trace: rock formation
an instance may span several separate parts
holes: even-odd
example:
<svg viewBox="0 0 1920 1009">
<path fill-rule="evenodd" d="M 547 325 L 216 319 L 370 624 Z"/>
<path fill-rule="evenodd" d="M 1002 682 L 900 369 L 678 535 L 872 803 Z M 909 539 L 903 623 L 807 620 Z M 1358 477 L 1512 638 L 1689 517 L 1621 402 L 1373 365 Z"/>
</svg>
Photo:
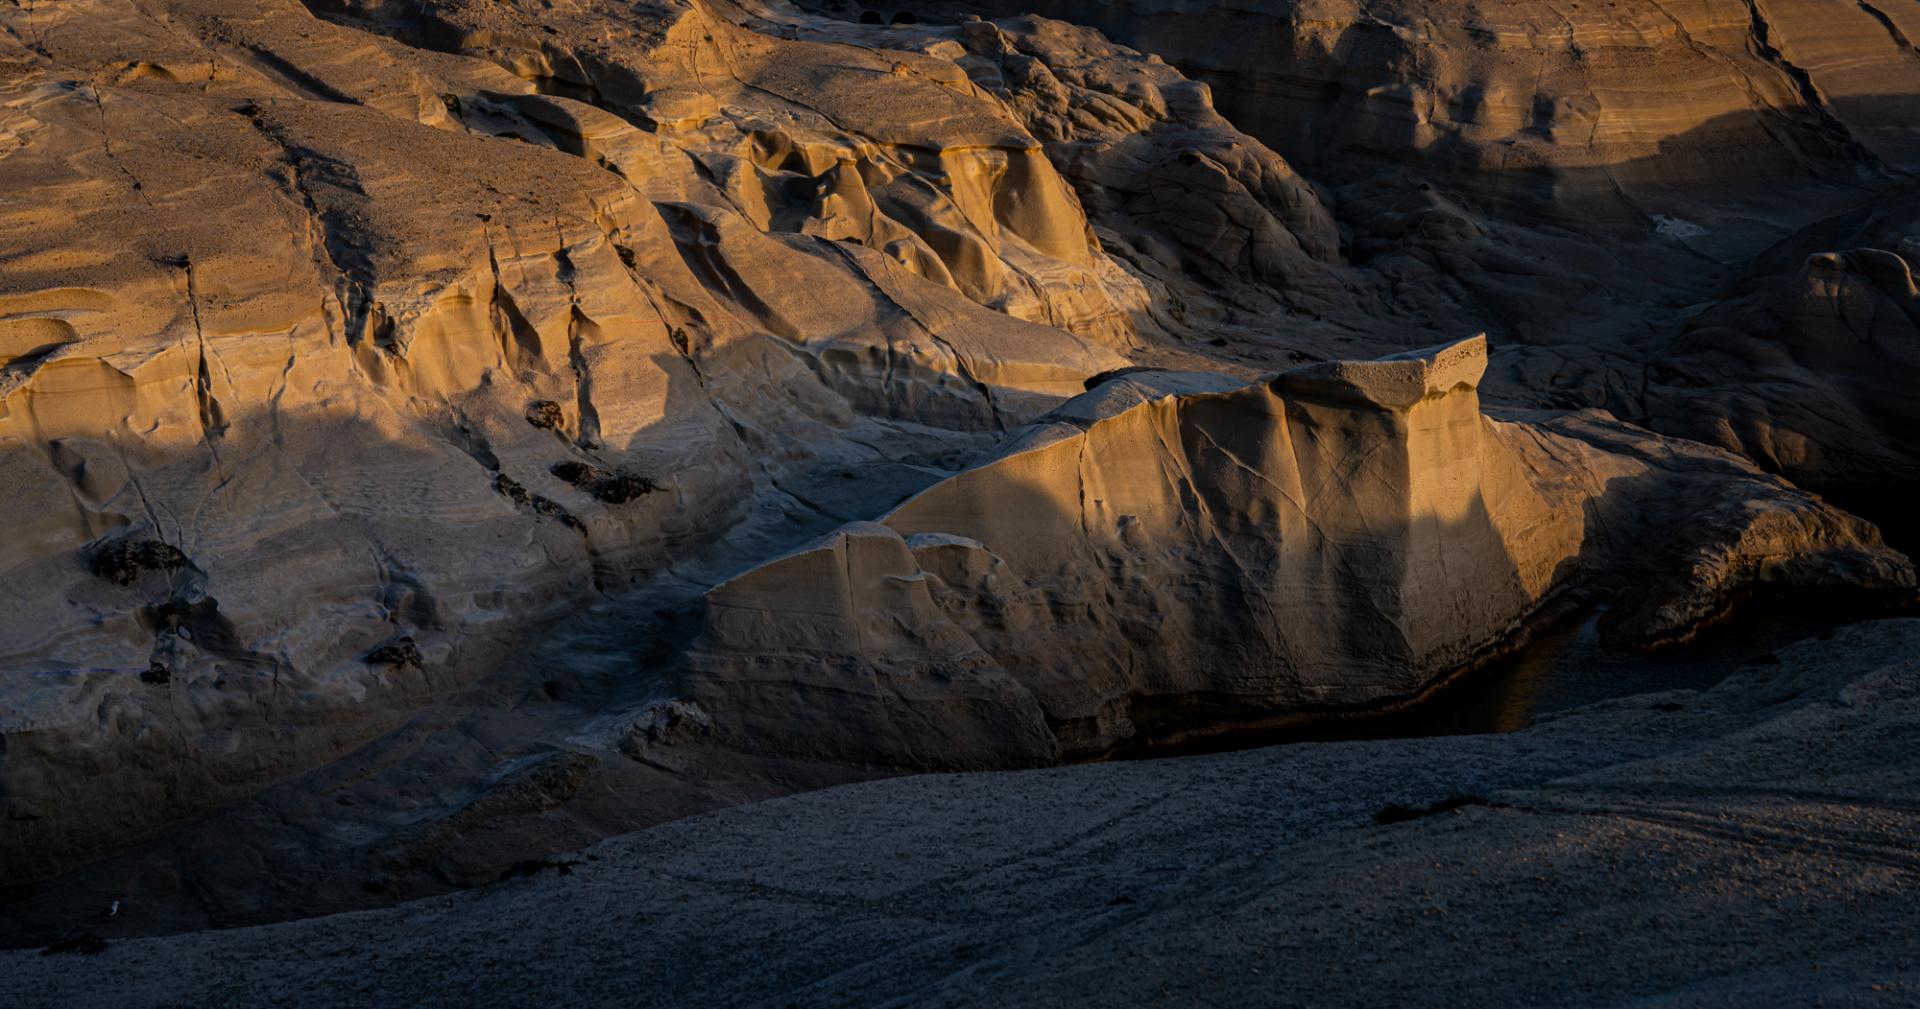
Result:
<svg viewBox="0 0 1920 1009">
<path fill-rule="evenodd" d="M 1487 362 L 1484 337 L 1374 361 L 1315 364 L 1239 389 L 1210 376 L 1133 374 L 1111 380 L 1047 416 L 999 455 L 918 494 L 877 522 L 857 523 L 710 591 L 704 637 L 691 649 L 686 689 L 733 745 L 897 767 L 974 767 L 1045 763 L 1291 716 L 1407 701 L 1510 639 L 1530 614 L 1568 584 L 1596 585 L 1624 569 L 1651 574 L 1624 603 L 1631 635 L 1683 633 L 1750 584 L 1910 587 L 1913 569 L 1869 527 L 1723 455 L 1680 452 L 1655 471 L 1644 457 L 1671 447 L 1604 423 L 1545 427 L 1492 421 L 1481 415 L 1476 389 Z M 1737 500 L 1738 511 L 1702 523 L 1699 509 Z"/>
<path fill-rule="evenodd" d="M 910 5 L 920 21 L 946 21 L 975 36 L 965 17 L 994 16 L 1024 57 L 1073 80 L 1082 66 L 1117 63 L 1110 40 L 1156 55 L 1211 88 L 1213 100 L 1267 162 L 1281 159 L 1320 188 L 1321 217 L 1360 273 L 1338 271 L 1344 297 L 1307 299 L 1300 290 L 1324 291 L 1294 268 L 1280 297 L 1314 317 L 1353 323 L 1353 303 L 1375 332 L 1386 318 L 1452 323 L 1460 303 L 1498 338 L 1528 344 L 1492 380 L 1494 398 L 1536 405 L 1596 405 L 1635 422 L 1738 451 L 1802 482 L 1832 487 L 1920 481 L 1908 419 L 1863 385 L 1852 361 L 1873 359 L 1876 377 L 1903 388 L 1917 377 L 1910 356 L 1886 347 L 1915 339 L 1896 294 L 1868 327 L 1861 313 L 1892 280 L 1839 280 L 1857 251 L 1883 264 L 1875 276 L 1913 267 L 1915 248 L 1901 244 L 1920 229 L 1910 194 L 1920 143 L 1920 19 L 1901 6 L 1840 0 L 1718 0 L 1685 6 L 1642 0 L 1576 6 L 1526 2 L 1444 7 L 1376 0 L 1230 0 L 1198 6 L 1138 0 L 1110 5 L 1061 0 L 953 4 L 866 0 L 860 5 L 886 14 Z M 1802 292 L 1807 310 L 1776 309 L 1728 334 L 1700 316 L 1706 307 L 1782 286 Z M 1387 284 L 1385 306 L 1363 296 L 1373 282 Z M 1106 95 L 1073 105 L 1098 110 L 1115 104 Z M 1182 158 L 1215 156 L 1200 144 Z"/>
<path fill-rule="evenodd" d="M 479 58 L 438 58 L 284 4 L 183 4 L 176 18 L 109 0 L 10 13 L 7 188 L 37 194 L 6 215 L 4 466 L 18 517 L 6 557 L 4 795 L 9 871 L 30 876 L 155 823 L 248 794 L 267 780 L 329 760 L 398 723 L 523 643 L 586 595 L 632 582 L 713 539 L 782 473 L 873 459 L 895 421 L 955 431 L 937 455 L 964 449 L 969 429 L 998 429 L 1058 402 L 1089 375 L 1127 362 L 1104 345 L 1022 315 L 1119 340 L 1125 320 L 1101 284 L 1133 296 L 1119 269 L 1093 253 L 1077 209 L 1030 142 L 991 105 L 927 80 L 888 85 L 938 99 L 944 113 L 909 96 L 862 134 L 808 132 L 832 121 L 779 99 L 687 94 L 686 146 Z M 778 76 L 785 43 L 730 27 L 679 73 L 710 74 L 713 60 Z M 79 789 L 94 798 L 62 810 L 53 802 Z M 953 157 L 922 162 L 918 151 L 953 145 Z"/>
<path fill-rule="evenodd" d="M 1066 0 L 947 4 L 920 3 L 921 21 L 1039 14 L 1096 29 L 1115 42 L 1157 55 L 1213 88 L 1225 116 L 1319 180 L 1343 186 L 1388 167 L 1413 167 L 1435 182 L 1574 221 L 1577 212 L 1612 203 L 1644 214 L 1670 208 L 1634 204 L 1662 196 L 1739 204 L 1766 184 L 1803 179 L 1809 171 L 1860 183 L 1897 178 L 1920 151 L 1911 121 L 1920 69 L 1912 54 L 1913 15 L 1903 10 L 1841 0 L 1715 0 L 1686 7 L 1642 0 L 1576 7 L 1523 0 L 1487 7 L 1434 8 L 1398 0 L 1227 0 L 1198 7 L 1152 0 L 1105 5 Z M 1711 227 L 1768 226 L 1764 218 L 1749 222 L 1710 221 Z M 1816 208 L 1774 207 L 1786 219 Z M 885 9 L 904 0 L 876 0 L 867 6 Z"/>
<path fill-rule="evenodd" d="M 1643 646 L 1680 640 L 1765 586 L 1911 590 L 1912 568 L 1871 527 L 1789 482 L 1883 493 L 1920 480 L 1913 430 L 1915 65 L 1902 12 L 1822 0 L 1599 8 L 1213 5 L 1205 13 L 1044 0 L 1005 11 L 745 0 L 66 0 L 0 7 L 0 468 L 11 531 L 0 557 L 0 877 L 21 935 L 137 878 L 172 888 L 121 922 L 223 924 L 389 899 L 484 881 L 557 844 L 886 768 L 1010 766 L 1078 759 L 1250 725 L 1412 703 L 1562 602 L 1609 601 L 1609 634 Z"/>
<path fill-rule="evenodd" d="M 0 1001 L 172 1006 L 216 999 L 330 1007 L 365 990 L 366 1001 L 457 1008 L 512 995 L 584 1006 L 989 1004 L 1007 994 L 1059 1007 L 1306 1004 L 1354 1009 L 1393 1004 L 1442 1009 L 1472 990 L 1477 1005 L 1532 1008 L 1577 990 L 1587 1005 L 1911 1005 L 1920 978 L 1908 950 L 1920 919 L 1912 839 L 1920 828 L 1912 755 L 1920 739 L 1920 621 L 1872 622 L 1760 658 L 1711 691 L 1671 690 L 1583 707 L 1514 734 L 1274 747 L 1174 760 L 1107 762 L 1018 774 L 921 775 L 824 790 L 680 820 L 533 865 L 497 887 L 364 913 L 151 939 L 108 938 L 97 954 L 0 951 Z"/>
</svg>

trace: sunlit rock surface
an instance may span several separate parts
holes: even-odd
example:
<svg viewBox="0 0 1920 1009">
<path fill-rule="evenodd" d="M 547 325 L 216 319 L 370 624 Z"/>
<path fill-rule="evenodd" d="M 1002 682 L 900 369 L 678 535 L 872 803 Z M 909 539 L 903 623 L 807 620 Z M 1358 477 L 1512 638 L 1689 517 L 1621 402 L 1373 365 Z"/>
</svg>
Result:
<svg viewBox="0 0 1920 1009">
<path fill-rule="evenodd" d="M 1030 139 L 992 101 L 918 80 L 893 105 L 864 107 L 863 133 L 764 93 L 778 77 L 817 64 L 773 56 L 806 47 L 703 21 L 690 7 L 656 12 L 678 34 L 723 32 L 669 81 L 733 64 L 746 79 L 690 94 L 691 133 L 681 142 L 537 86 L 488 59 L 445 57 L 315 19 L 295 4 L 183 4 L 176 19 L 105 1 L 13 13 L 5 175 L 15 200 L 5 216 L 7 361 L 0 455 L 12 491 L 0 654 L 7 668 L 5 796 L 20 825 L 4 841 L 10 873 L 32 876 L 176 815 L 241 797 L 271 778 L 334 758 L 484 670 L 584 597 L 643 578 L 739 522 L 781 473 L 887 459 L 909 462 L 940 439 L 893 431 L 895 422 L 957 433 L 933 452 L 966 451 L 966 432 L 1005 428 L 1078 391 L 1086 376 L 1127 362 L 1107 345 L 1129 338 L 1125 299 L 1145 297 L 1091 242 L 1077 206 Z M 76 808 L 55 799 L 78 788 L 90 797 Z"/>
<path fill-rule="evenodd" d="M 1394 358 L 1308 366 L 1241 389 L 1206 376 L 1150 373 L 1116 378 L 1044 418 L 1000 455 L 919 494 L 876 523 L 858 523 L 709 592 L 705 633 L 691 652 L 687 689 L 734 745 L 904 767 L 981 767 L 1101 755 L 1130 740 L 1149 743 L 1334 709 L 1406 701 L 1501 645 L 1556 591 L 1633 572 L 1628 634 L 1682 633 L 1752 584 L 1911 587 L 1912 567 L 1869 527 L 1721 454 L 1683 449 L 1591 417 L 1538 427 L 1483 418 L 1475 390 L 1487 363 L 1484 338 Z"/>
<path fill-rule="evenodd" d="M 1600 406 L 1631 421 L 1742 452 L 1803 482 L 1824 486 L 1920 481 L 1910 417 L 1887 410 L 1873 383 L 1913 384 L 1915 324 L 1900 308 L 1904 281 L 1867 279 L 1914 267 L 1913 165 L 1920 156 L 1920 17 L 1908 5 L 1832 0 L 1717 0 L 1423 5 L 1392 0 L 1226 0 L 1218 2 L 1035 0 L 953 3 L 874 0 L 857 6 L 957 24 L 970 15 L 1002 18 L 1022 52 L 1053 68 L 1091 65 L 1104 42 L 1062 57 L 1056 39 L 1092 32 L 1022 15 L 1031 12 L 1100 30 L 1114 41 L 1156 55 L 1210 88 L 1219 112 L 1322 189 L 1347 261 L 1381 277 L 1403 315 L 1445 323 L 1462 303 L 1496 338 L 1530 345 L 1489 383 L 1502 401 Z M 1799 290 L 1806 309 L 1778 308 L 1755 329 L 1701 334 L 1703 310 L 1761 287 Z M 1846 281 L 1808 257 L 1845 265 L 1863 256 L 1885 265 Z M 1290 297 L 1310 319 L 1353 323 L 1331 303 Z M 1861 343 L 1878 368 L 1865 384 L 1855 366 Z M 807 0 L 816 10 L 852 12 L 830 0 Z"/>
<path fill-rule="evenodd" d="M 1756 591 L 1910 591 L 1912 568 L 1869 525 L 1795 485 L 1898 495 L 1914 481 L 1915 65 L 1901 11 L 1823 1 L 1589 8 L 1031 4 L 1041 11 L 762 3 L 463 0 L 61 0 L 0 9 L 0 461 L 10 533 L 0 553 L 0 940 L 37 942 L 118 901 L 110 932 L 246 924 L 489 883 L 527 859 L 712 808 L 902 768 L 1044 764 L 1203 737 L 1229 727 L 1411 702 L 1561 605 L 1609 604 L 1609 638 L 1645 646 L 1684 639 Z"/>
</svg>

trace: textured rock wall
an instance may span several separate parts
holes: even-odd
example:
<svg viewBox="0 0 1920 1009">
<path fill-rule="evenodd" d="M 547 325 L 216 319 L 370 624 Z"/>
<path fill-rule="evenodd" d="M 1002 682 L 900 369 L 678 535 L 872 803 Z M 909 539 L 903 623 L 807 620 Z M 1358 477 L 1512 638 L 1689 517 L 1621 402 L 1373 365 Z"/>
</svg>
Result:
<svg viewBox="0 0 1920 1009">
<path fill-rule="evenodd" d="M 912 766 L 1051 761 L 1245 715 L 1404 698 L 1495 642 L 1557 585 L 1619 595 L 1622 637 L 1681 638 L 1752 584 L 1899 586 L 1907 574 L 1860 523 L 1720 452 L 1649 435 L 1600 411 L 1703 439 L 1795 476 L 1879 481 L 1917 472 L 1906 429 L 1912 215 L 1899 191 L 1909 116 L 1868 89 L 1911 70 L 1860 40 L 1899 37 L 1901 14 L 1805 3 L 1699 7 L 1673 24 L 1643 5 L 1550 21 L 1547 7 L 1444 14 L 1345 6 L 1274 18 L 1222 6 L 1194 24 L 1220 65 L 1161 41 L 1220 82 L 1239 45 L 1279 53 L 1280 75 L 1218 90 L 1087 28 L 1041 18 L 872 26 L 762 2 L 524 3 L 517 0 L 69 0 L 0 9 L 0 462 L 11 532 L 0 553 L 0 850 L 6 882 L 44 879 L 162 825 L 291 785 L 255 810 L 255 850 L 357 863 L 375 843 L 432 850 L 526 806 L 530 768 L 562 768 L 566 796 L 618 792 L 580 768 L 610 766 L 675 685 L 663 679 L 705 590 L 848 520 L 886 519 L 722 588 L 690 688 L 742 746 Z M 1446 363 L 1346 364 L 1490 327 L 1501 346 L 1482 391 L 1535 413 L 1483 420 L 1464 376 L 1412 395 L 1396 375 L 1455 375 Z M 793 785 L 779 773 L 707 790 L 692 759 L 663 761 L 660 810 Z M 318 769 L 382 795 L 355 829 L 278 846 L 283 822 L 338 824 Z M 1112 379 L 1034 431 L 1023 428 L 1103 375 L 1138 365 L 1212 374 Z M 564 619 L 627 629 L 592 657 L 549 629 Z M 1761 208 L 1686 187 L 1705 178 L 1763 181 Z M 849 747 L 839 711 L 875 726 L 873 747 Z M 993 449 L 998 460 L 888 512 Z M 246 880 L 211 903 L 261 901 Z M 479 857 L 442 878 L 486 879 Z"/>
<path fill-rule="evenodd" d="M 1289 262 L 1269 311 L 1293 310 L 1296 333 L 1321 320 L 1367 319 L 1361 330 L 1436 323 L 1530 345 L 1489 378 L 1489 395 L 1506 403 L 1600 406 L 1625 419 L 1732 449 L 1803 482 L 1826 486 L 1920 483 L 1909 420 L 1876 386 L 1912 384 L 1911 320 L 1867 290 L 1877 282 L 1833 278 L 1859 249 L 1913 266 L 1901 243 L 1920 228 L 1909 192 L 1920 141 L 1920 64 L 1912 44 L 1920 19 L 1901 6 L 1839 0 L 1726 0 L 1682 5 L 1642 2 L 1434 7 L 1393 3 L 1043 3 L 911 5 L 924 19 L 999 15 L 1020 51 L 1055 69 L 1088 65 L 1107 43 L 1082 27 L 1017 16 L 1031 11 L 1098 29 L 1211 85 L 1222 114 L 1317 184 L 1346 260 L 1365 271 L 1318 271 Z M 1757 289 L 1794 291 L 1804 308 L 1777 306 L 1733 320 L 1707 306 L 1744 300 Z M 1145 240 L 1113 245 L 1150 275 L 1163 250 Z M 1248 306 L 1263 302 L 1243 274 L 1227 301 Z M 1181 289 L 1162 303 L 1205 306 L 1213 293 Z M 1189 257 L 1183 271 L 1210 272 L 1204 257 Z M 887 13 L 902 6 L 889 0 L 862 5 Z M 1085 157 L 1062 148 L 1055 160 L 1075 164 Z"/>
<path fill-rule="evenodd" d="M 780 50 L 819 53 L 675 8 L 654 11 L 668 47 L 701 32 L 685 64 L 619 46 L 661 80 L 564 50 L 509 7 L 466 29 L 475 59 L 394 41 L 446 41 L 451 23 L 401 5 L 393 35 L 329 24 L 294 4 L 194 3 L 146 8 L 103 0 L 9 13 L 4 166 L 9 191 L 35 194 L 0 215 L 6 249 L 0 451 L 18 523 L 4 553 L 5 801 L 9 872 L 33 876 L 172 817 L 244 796 L 266 781 L 334 758 L 475 677 L 582 600 L 649 575 L 736 525 L 776 474 L 877 454 L 856 430 L 867 416 L 964 432 L 1020 422 L 1126 359 L 1052 323 L 1124 342 L 1134 285 L 1097 251 L 1072 196 L 1014 122 L 964 84 L 913 78 L 855 134 L 824 113 L 768 94 L 840 78 Z M 634 124 L 673 108 L 685 133 Z M 92 798 L 76 808 L 55 801 L 79 789 Z"/>
<path fill-rule="evenodd" d="M 877 523 L 860 523 L 710 591 L 705 635 L 691 650 L 683 691 L 713 717 L 728 745 L 898 767 L 972 767 L 1043 763 L 1314 712 L 1404 702 L 1503 643 L 1558 588 L 1626 576 L 1624 633 L 1649 637 L 1683 632 L 1754 583 L 1912 586 L 1913 569 L 1866 525 L 1714 453 L 1675 448 L 1601 422 L 1602 435 L 1488 421 L 1475 392 L 1487 360 L 1483 338 L 1396 358 L 1311 365 L 1241 389 L 1206 376 L 1131 376 L 1110 381 L 1051 415 L 998 456 L 917 495 Z M 1741 513 L 1702 523 L 1695 507 L 1739 500 Z"/>
<path fill-rule="evenodd" d="M 1809 165 L 1851 173 L 1856 162 L 1882 172 L 1917 153 L 1910 117 L 1917 74 L 1909 38 L 1920 21 L 1903 9 L 1837 0 L 1725 0 L 1671 6 L 1649 0 L 1593 5 L 1524 2 L 1456 9 L 1376 0 L 1303 3 L 1286 0 L 1192 4 L 1145 2 L 1102 4 L 1041 0 L 953 11 L 1009 16 L 1029 11 L 1096 28 L 1117 42 L 1159 55 L 1214 86 L 1228 118 L 1322 179 L 1347 182 L 1384 163 L 1414 164 L 1490 192 L 1513 187 L 1517 196 L 1544 182 L 1563 187 L 1552 195 L 1560 201 L 1620 184 L 1676 184 L 1727 191 L 1764 178 L 1798 175 Z"/>
</svg>

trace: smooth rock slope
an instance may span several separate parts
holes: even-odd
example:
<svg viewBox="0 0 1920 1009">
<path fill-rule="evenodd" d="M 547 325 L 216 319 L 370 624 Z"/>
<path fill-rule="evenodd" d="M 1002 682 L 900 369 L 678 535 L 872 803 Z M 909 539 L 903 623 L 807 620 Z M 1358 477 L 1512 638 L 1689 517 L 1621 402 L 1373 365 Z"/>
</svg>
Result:
<svg viewBox="0 0 1920 1009">
<path fill-rule="evenodd" d="M 1870 525 L 1796 485 L 1896 503 L 1920 477 L 1913 437 L 1915 64 L 1901 12 L 1832 0 L 1615 6 L 1342 4 L 1034 5 L 1108 30 L 1018 12 L 723 0 L 68 0 L 0 6 L 0 506 L 0 939 L 36 942 L 122 899 L 122 930 L 244 924 L 485 884 L 528 859 L 719 806 L 911 768 L 1035 765 L 1176 743 L 1228 728 L 1413 702 L 1559 604 L 1608 603 L 1610 639 L 1647 646 L 1684 639 L 1749 595 L 1779 589 L 1910 593 L 1913 569 Z M 1479 331 L 1488 341 L 1410 354 Z"/>
<path fill-rule="evenodd" d="M 564 865 L 478 893 L 270 927 L 108 943 L 97 955 L 0 952 L 0 1001 L 142 1007 L 224 1004 L 469 1006 L 879 1005 L 971 1006 L 1006 998 L 1047 1006 L 1227 1005 L 1326 1006 L 1457 1006 L 1464 991 L 1486 1006 L 1911 1006 L 1920 995 L 1910 939 L 1920 924 L 1916 748 L 1920 740 L 1920 621 L 1857 624 L 1828 641 L 1796 646 L 1706 692 L 1679 691 L 1608 701 L 1510 735 L 1304 745 L 1180 759 L 1098 764 L 1041 771 L 910 777 L 815 792 L 680 821 L 556 860 Z"/>
</svg>

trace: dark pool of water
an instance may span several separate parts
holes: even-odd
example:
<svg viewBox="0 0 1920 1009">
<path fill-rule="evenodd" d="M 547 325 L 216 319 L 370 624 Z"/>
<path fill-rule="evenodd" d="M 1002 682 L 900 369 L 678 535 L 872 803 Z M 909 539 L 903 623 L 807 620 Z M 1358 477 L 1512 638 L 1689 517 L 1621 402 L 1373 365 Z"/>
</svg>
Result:
<svg viewBox="0 0 1920 1009">
<path fill-rule="evenodd" d="M 1395 734 L 1442 735 L 1516 731 L 1532 723 L 1538 716 L 1613 698 L 1672 690 L 1703 690 L 1714 686 L 1741 667 L 1771 661 L 1778 650 L 1801 640 L 1830 635 L 1837 627 L 1883 613 L 1878 607 L 1815 605 L 1804 600 L 1751 603 L 1732 621 L 1708 630 L 1692 642 L 1651 653 L 1603 647 L 1597 627 L 1605 611 L 1597 607 L 1540 634 L 1524 648 L 1463 679 L 1414 710 L 1396 717 Z"/>
<path fill-rule="evenodd" d="M 1825 594 L 1804 593 L 1749 602 L 1728 622 L 1709 629 L 1687 645 L 1648 654 L 1600 647 L 1597 627 L 1602 611 L 1591 611 L 1538 636 L 1528 646 L 1436 696 L 1431 704 L 1390 721 L 1388 735 L 1438 735 L 1515 731 L 1541 715 L 1616 697 L 1676 689 L 1705 689 L 1716 684 L 1744 664 L 1764 660 L 1780 648 L 1805 639 L 1830 635 L 1838 626 L 1879 617 L 1916 615 L 1914 602 L 1842 591 Z M 1920 510 L 1913 509 L 1920 485 L 1824 489 L 1828 502 L 1875 522 L 1888 545 L 1910 556 L 1920 556 Z"/>
<path fill-rule="evenodd" d="M 1329 717 L 1287 727 L 1250 729 L 1160 745 L 1151 744 L 1115 756 L 1146 757 L 1212 752 L 1300 742 L 1502 733 L 1526 728 L 1540 716 L 1614 698 L 1673 690 L 1705 690 L 1744 666 L 1773 661 L 1778 650 L 1799 641 L 1831 635 L 1839 626 L 1879 617 L 1915 615 L 1911 601 L 1894 602 L 1844 592 L 1829 598 L 1797 597 L 1749 601 L 1731 620 L 1705 630 L 1690 643 L 1649 653 L 1602 646 L 1598 628 L 1605 608 L 1592 608 L 1536 633 L 1528 645 L 1465 676 L 1404 711 Z"/>
</svg>

